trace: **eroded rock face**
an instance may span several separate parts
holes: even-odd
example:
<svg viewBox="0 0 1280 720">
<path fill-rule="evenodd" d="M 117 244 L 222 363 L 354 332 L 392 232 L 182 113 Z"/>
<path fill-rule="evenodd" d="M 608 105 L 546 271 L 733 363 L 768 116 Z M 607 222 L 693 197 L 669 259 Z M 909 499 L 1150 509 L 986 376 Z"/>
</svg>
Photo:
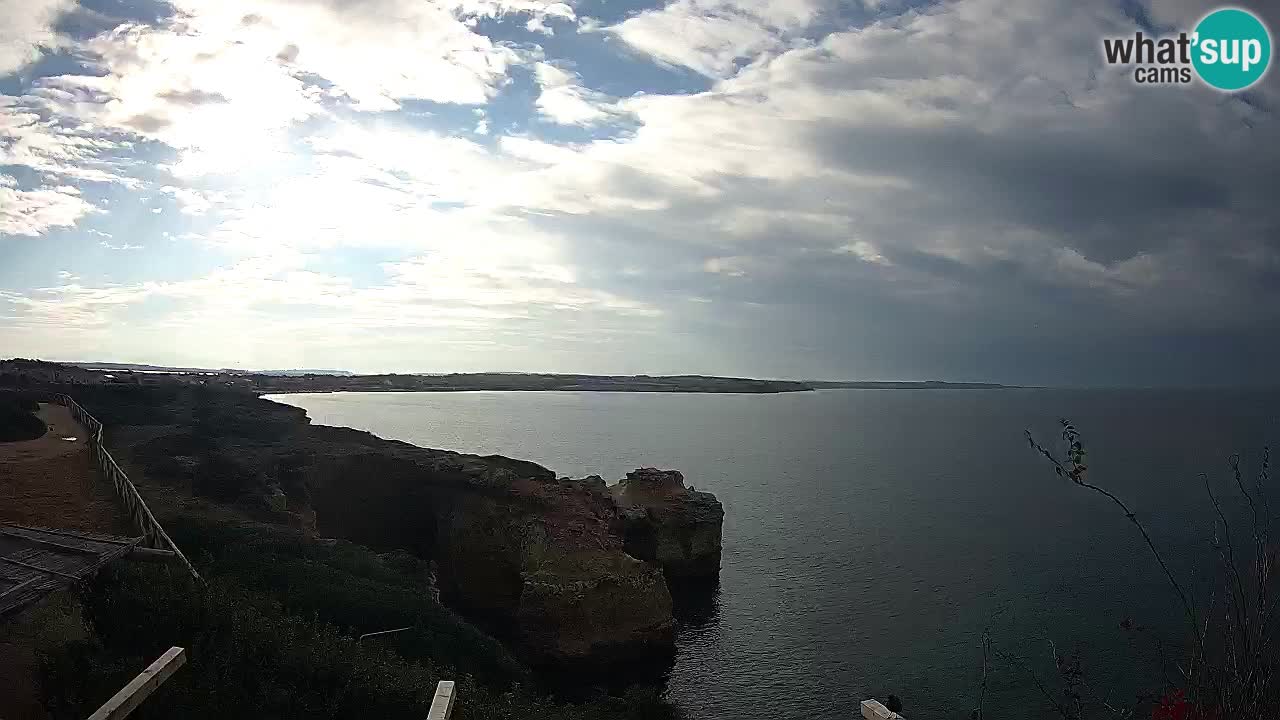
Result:
<svg viewBox="0 0 1280 720">
<path fill-rule="evenodd" d="M 321 535 L 342 537 L 376 547 L 402 547 L 437 562 L 439 589 L 446 603 L 499 626 L 522 647 L 533 664 L 600 663 L 668 654 L 673 646 L 672 598 L 660 569 L 625 553 L 619 509 L 600 478 L 559 479 L 540 465 L 498 457 L 478 457 L 385 441 L 351 430 L 317 427 L 309 450 L 308 481 Z"/>
<path fill-rule="evenodd" d="M 609 489 L 619 506 L 624 522 L 625 547 L 630 555 L 660 565 L 669 581 L 709 581 L 719 576 L 724 508 L 713 494 L 685 488 L 683 475 L 679 471 L 640 468 Z"/>
</svg>

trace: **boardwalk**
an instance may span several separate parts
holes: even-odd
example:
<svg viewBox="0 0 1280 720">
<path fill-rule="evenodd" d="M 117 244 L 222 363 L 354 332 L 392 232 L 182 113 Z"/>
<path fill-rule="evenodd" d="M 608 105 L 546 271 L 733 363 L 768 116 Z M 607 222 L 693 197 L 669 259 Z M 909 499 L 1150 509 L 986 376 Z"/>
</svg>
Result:
<svg viewBox="0 0 1280 720">
<path fill-rule="evenodd" d="M 84 429 L 72 417 L 68 408 L 53 404 L 42 404 L 39 415 L 52 430 L 38 440 L 0 444 L 0 522 L 61 528 L 119 535 L 133 535 L 112 488 L 93 467 Z"/>
</svg>

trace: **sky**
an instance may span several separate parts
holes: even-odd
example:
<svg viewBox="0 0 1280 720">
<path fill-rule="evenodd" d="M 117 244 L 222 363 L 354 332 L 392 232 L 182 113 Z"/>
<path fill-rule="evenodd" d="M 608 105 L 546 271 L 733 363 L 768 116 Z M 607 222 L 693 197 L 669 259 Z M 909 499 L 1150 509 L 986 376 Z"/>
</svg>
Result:
<svg viewBox="0 0 1280 720">
<path fill-rule="evenodd" d="M 1280 71 L 1243 92 L 1223 93 L 1201 84 L 1144 87 L 1102 57 L 1102 37 L 1187 31 L 1215 4 L 1198 0 L 716 0 L 78 0 L 0 0 L 0 356 L 248 368 L 328 368 L 367 372 L 521 371 L 611 373 L 697 373 L 791 378 L 926 379 L 1067 385 L 1274 384 L 1280 361 Z M 1280 28 L 1280 8 L 1242 1 L 1273 28 Z"/>
</svg>

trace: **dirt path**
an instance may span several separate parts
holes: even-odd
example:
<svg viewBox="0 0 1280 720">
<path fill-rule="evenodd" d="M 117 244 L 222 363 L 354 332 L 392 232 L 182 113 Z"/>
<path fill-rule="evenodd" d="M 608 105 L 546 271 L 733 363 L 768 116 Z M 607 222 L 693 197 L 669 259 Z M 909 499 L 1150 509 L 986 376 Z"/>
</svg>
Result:
<svg viewBox="0 0 1280 720">
<path fill-rule="evenodd" d="M 127 535 L 133 535 L 113 490 L 105 479 L 93 468 L 84 428 L 74 420 L 68 409 L 60 405 L 42 404 L 38 416 L 52 429 L 40 439 L 0 444 L 0 522 Z"/>
<path fill-rule="evenodd" d="M 134 535 L 108 482 L 93 467 L 84 428 L 74 420 L 67 408 L 53 404 L 42 404 L 38 415 L 50 429 L 43 437 L 35 440 L 0 444 L 0 522 L 124 535 Z M 31 634 L 34 620 L 12 621 L 0 627 L 0 716 L 10 720 L 46 718 L 37 690 L 40 669 Z"/>
</svg>

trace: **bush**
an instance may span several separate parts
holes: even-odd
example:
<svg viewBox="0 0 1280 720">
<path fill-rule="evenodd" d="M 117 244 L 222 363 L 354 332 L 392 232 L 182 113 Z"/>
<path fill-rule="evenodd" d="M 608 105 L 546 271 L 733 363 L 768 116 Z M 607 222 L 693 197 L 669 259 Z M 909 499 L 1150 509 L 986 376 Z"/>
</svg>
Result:
<svg viewBox="0 0 1280 720">
<path fill-rule="evenodd" d="M 426 591 L 426 567 L 410 555 L 396 554 L 394 564 L 362 546 L 346 542 L 318 542 L 293 529 L 263 523 L 220 523 L 191 514 L 166 518 L 166 528 L 185 553 L 199 560 L 207 576 L 233 578 L 240 586 L 265 594 L 288 612 L 312 616 L 356 635 L 406 627 L 413 629 L 372 641 L 395 649 L 408 658 L 432 659 L 459 674 L 470 674 L 498 685 L 529 682 L 529 672 L 498 642 L 439 604 Z"/>
<path fill-rule="evenodd" d="M 301 718 L 425 718 L 438 680 L 458 681 L 457 719 L 540 718 L 551 720 L 676 720 L 679 711 L 653 690 L 633 689 L 622 698 L 602 697 L 579 704 L 564 704 L 530 692 L 530 673 L 498 643 L 438 604 L 426 591 L 424 564 L 402 552 L 384 556 L 348 542 L 317 541 L 295 530 L 267 524 L 230 522 L 187 510 L 164 519 L 169 533 L 200 567 L 209 587 L 197 588 L 185 574 L 160 566 L 116 562 L 82 594 L 88 639 L 53 644 L 43 655 L 43 702 L 54 718 L 83 718 L 173 644 L 187 648 L 189 661 L 133 715 L 139 718 L 177 717 L 214 720 L 230 717 Z M 414 630 L 395 636 L 359 641 L 358 634 L 408 625 Z"/>
<path fill-rule="evenodd" d="M 10 442 L 37 439 L 43 436 L 47 430 L 46 423 L 34 414 L 39 408 L 38 404 L 29 398 L 19 395 L 6 394 L 0 396 L 0 442 Z"/>
<path fill-rule="evenodd" d="M 1066 419 L 1062 419 L 1062 439 L 1066 450 L 1062 458 L 1026 433 L 1030 447 L 1047 460 L 1057 476 L 1106 499 L 1140 535 L 1167 581 L 1183 612 L 1185 638 L 1172 646 L 1178 654 L 1171 660 L 1164 656 L 1164 642 L 1157 639 L 1166 680 L 1161 692 L 1140 697 L 1136 707 L 1121 716 L 1113 705 L 1087 696 L 1078 656 L 1053 654 L 1062 688 L 1056 698 L 1036 679 L 1036 683 L 1058 714 L 1069 720 L 1083 718 L 1093 713 L 1132 718 L 1134 712 L 1149 712 L 1154 720 L 1224 720 L 1228 718 L 1280 718 L 1280 625 L 1273 621 L 1280 604 L 1280 558 L 1274 538 L 1280 535 L 1270 504 L 1270 449 L 1263 449 L 1258 474 L 1252 483 L 1245 480 L 1239 455 L 1231 458 L 1230 498 L 1216 494 L 1207 475 L 1200 475 L 1215 525 L 1210 545 L 1215 552 L 1217 585 L 1204 602 L 1198 602 L 1189 582 L 1175 575 L 1144 523 L 1125 501 L 1090 477 L 1085 446 L 1080 431 Z M 984 684 L 988 652 L 992 652 L 989 636 L 984 636 Z M 1126 620 L 1120 624 L 1125 630 L 1149 631 Z M 981 692 L 974 718 L 982 718 Z M 1238 507 L 1224 509 L 1223 500 L 1232 499 Z M 1238 528 L 1233 532 L 1229 516 L 1235 516 Z"/>
<path fill-rule="evenodd" d="M 228 717 L 300 718 L 424 718 L 427 714 L 438 680 L 455 679 L 458 683 L 458 703 L 454 718 L 477 720 L 504 718 L 667 720 L 678 718 L 676 710 L 653 692 L 633 691 L 623 698 L 604 698 L 579 705 L 558 703 L 515 686 L 495 687 L 470 676 L 456 674 L 427 659 L 410 659 L 377 644 L 364 643 L 315 617 L 290 613 L 271 597 L 239 587 L 224 578 L 212 578 L 207 588 L 197 588 L 186 577 L 162 567 L 116 564 L 82 597 L 90 625 L 98 632 L 92 639 L 58 644 L 43 659 L 45 705 L 53 718 L 83 718 L 173 644 L 187 648 L 189 662 L 135 712 L 134 717 L 222 720 Z"/>
</svg>

